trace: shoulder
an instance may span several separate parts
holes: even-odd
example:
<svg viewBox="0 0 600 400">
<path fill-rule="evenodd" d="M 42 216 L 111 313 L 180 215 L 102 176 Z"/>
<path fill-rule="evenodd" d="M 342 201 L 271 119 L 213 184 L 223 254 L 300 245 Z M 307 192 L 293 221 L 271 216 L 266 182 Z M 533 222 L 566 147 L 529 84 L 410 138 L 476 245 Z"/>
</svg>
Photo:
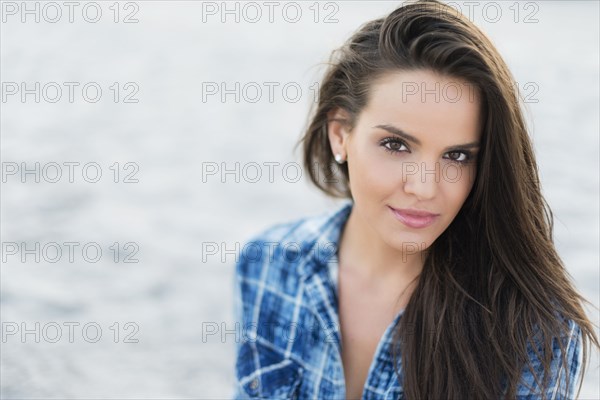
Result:
<svg viewBox="0 0 600 400">
<path fill-rule="evenodd" d="M 547 390 L 544 394 L 550 399 L 570 399 L 575 397 L 575 389 L 581 377 L 583 344 L 582 331 L 580 327 L 575 321 L 560 317 L 566 323 L 561 337 L 552 337 L 551 354 L 545 354 L 549 351 L 543 348 L 540 338 L 532 340 L 527 347 L 527 355 L 530 363 L 523 368 L 521 381 L 517 391 L 518 399 L 538 398 L 533 396 L 542 395 L 540 388 L 544 378 L 548 379 L 549 384 Z M 545 369 L 543 361 L 548 356 L 550 360 L 549 369 Z"/>
<path fill-rule="evenodd" d="M 335 235 L 331 235 L 331 231 L 338 229 L 350 210 L 351 204 L 347 203 L 333 210 L 325 211 L 275 224 L 261 231 L 253 236 L 241 247 L 235 273 L 241 278 L 261 279 L 267 268 L 276 270 L 283 268 L 289 270 L 303 262 L 307 256 L 312 255 L 313 248 L 319 243 L 334 241 Z"/>
</svg>

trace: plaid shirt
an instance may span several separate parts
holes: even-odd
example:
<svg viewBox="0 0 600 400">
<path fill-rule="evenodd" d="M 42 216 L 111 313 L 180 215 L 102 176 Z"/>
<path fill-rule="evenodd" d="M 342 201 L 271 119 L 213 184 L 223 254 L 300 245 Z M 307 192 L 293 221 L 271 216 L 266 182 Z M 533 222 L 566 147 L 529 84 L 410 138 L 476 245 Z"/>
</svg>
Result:
<svg viewBox="0 0 600 400">
<path fill-rule="evenodd" d="M 337 293 L 338 270 L 337 247 L 342 228 L 350 213 L 353 203 L 349 201 L 336 211 L 273 226 L 249 241 L 242 250 L 236 268 L 236 309 L 239 334 L 237 344 L 235 399 L 345 399 L 345 380 L 342 365 Z M 392 329 L 401 318 L 403 309 L 387 328 L 376 349 L 365 383 L 362 399 L 403 399 L 402 374 L 399 380 L 394 370 L 391 352 Z M 566 389 L 565 374 L 559 364 L 560 349 L 555 339 L 550 386 L 547 397 L 551 399 L 571 399 L 574 395 L 574 384 Z M 573 383 L 579 378 L 581 367 L 581 331 L 577 325 L 570 321 L 570 336 L 564 339 Z M 541 399 L 541 393 L 529 368 L 525 366 L 522 372 L 522 379 L 517 391 L 518 399 Z M 541 376 L 541 364 L 531 347 L 528 352 L 536 368 L 536 375 Z M 398 366 L 401 374 L 402 370 L 400 359 Z"/>
</svg>

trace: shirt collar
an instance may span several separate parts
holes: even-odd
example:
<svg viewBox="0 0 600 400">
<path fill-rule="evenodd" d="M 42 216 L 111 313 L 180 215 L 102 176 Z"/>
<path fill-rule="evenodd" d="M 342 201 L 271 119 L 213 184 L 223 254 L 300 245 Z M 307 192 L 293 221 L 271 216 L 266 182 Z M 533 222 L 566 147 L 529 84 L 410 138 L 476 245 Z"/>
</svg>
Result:
<svg viewBox="0 0 600 400">
<path fill-rule="evenodd" d="M 307 262 L 302 265 L 299 272 L 301 276 L 307 276 L 317 272 L 320 268 L 329 267 L 333 282 L 337 285 L 337 272 L 338 260 L 337 255 L 341 233 L 353 207 L 353 201 L 347 199 L 344 204 L 337 209 L 313 220 L 308 221 L 310 233 L 306 238 L 308 246 L 308 253 Z"/>
</svg>

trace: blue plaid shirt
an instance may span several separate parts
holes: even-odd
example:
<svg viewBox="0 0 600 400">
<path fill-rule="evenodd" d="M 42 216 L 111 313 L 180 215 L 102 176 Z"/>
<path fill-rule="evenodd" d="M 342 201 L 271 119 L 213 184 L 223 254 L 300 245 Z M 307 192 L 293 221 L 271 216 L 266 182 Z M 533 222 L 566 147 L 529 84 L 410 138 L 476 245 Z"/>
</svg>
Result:
<svg viewBox="0 0 600 400">
<path fill-rule="evenodd" d="M 342 363 L 337 294 L 338 270 L 337 247 L 342 228 L 350 213 L 353 203 L 349 201 L 335 211 L 273 226 L 249 241 L 241 251 L 235 274 L 237 320 L 240 334 L 237 343 L 235 399 L 345 399 L 345 382 Z M 391 352 L 392 330 L 403 314 L 403 309 L 387 328 L 377 347 L 364 387 L 362 399 L 404 399 L 402 378 L 398 379 L 393 367 Z M 581 370 L 581 332 L 579 326 L 570 321 L 570 337 L 564 338 L 571 374 L 570 388 L 566 388 L 566 375 L 559 364 L 560 349 L 555 341 L 550 388 L 546 396 L 550 399 L 572 399 L 575 385 Z M 531 371 L 525 365 L 517 394 L 519 399 L 539 399 L 541 394 Z M 536 374 L 541 377 L 541 363 L 530 348 L 528 353 L 537 369 Z M 398 371 L 402 371 L 400 359 Z"/>
</svg>

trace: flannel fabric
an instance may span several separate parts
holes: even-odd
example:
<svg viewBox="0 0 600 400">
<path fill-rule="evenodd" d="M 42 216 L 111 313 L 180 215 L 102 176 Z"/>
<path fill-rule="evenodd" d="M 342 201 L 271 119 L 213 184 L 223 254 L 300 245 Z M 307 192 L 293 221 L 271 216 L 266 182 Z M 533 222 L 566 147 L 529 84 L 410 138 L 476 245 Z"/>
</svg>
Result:
<svg viewBox="0 0 600 400">
<path fill-rule="evenodd" d="M 257 235 L 243 246 L 236 267 L 235 281 L 237 325 L 240 330 L 235 367 L 236 378 L 235 399 L 345 399 L 345 384 L 341 354 L 341 336 L 339 326 L 337 291 L 338 273 L 337 247 L 341 232 L 353 206 L 352 201 L 348 201 L 336 210 L 275 225 Z M 376 349 L 365 384 L 362 399 L 403 399 L 401 359 L 397 360 L 400 380 L 394 370 L 391 349 L 392 330 L 402 317 L 403 309 L 388 326 Z M 567 352 L 571 381 L 570 387 L 566 388 L 566 373 L 559 363 L 560 349 L 555 339 L 553 364 L 550 373 L 551 384 L 547 396 L 551 399 L 573 399 L 575 384 L 581 371 L 581 331 L 577 325 L 570 321 L 570 335 L 562 339 Z M 518 399 L 539 399 L 541 394 L 531 371 L 526 365 L 522 371 L 522 379 L 518 389 Z M 536 374 L 541 377 L 541 363 L 530 347 L 528 353 L 537 369 Z"/>
</svg>

